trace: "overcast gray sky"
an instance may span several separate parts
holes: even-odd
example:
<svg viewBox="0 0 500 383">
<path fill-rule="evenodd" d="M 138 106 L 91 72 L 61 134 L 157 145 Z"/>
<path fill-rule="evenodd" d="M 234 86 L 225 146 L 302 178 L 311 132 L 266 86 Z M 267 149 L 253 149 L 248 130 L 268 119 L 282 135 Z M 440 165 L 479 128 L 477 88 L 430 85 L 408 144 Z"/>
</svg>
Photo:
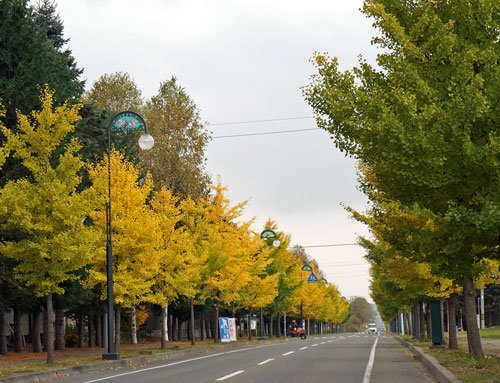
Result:
<svg viewBox="0 0 500 383">
<path fill-rule="evenodd" d="M 345 70 L 355 65 L 359 54 L 374 62 L 375 52 L 369 41 L 374 34 L 371 23 L 359 10 L 363 0 L 231 0 L 57 0 L 58 11 L 63 21 L 70 48 L 87 81 L 87 89 L 100 75 L 121 71 L 129 73 L 147 98 L 156 93 L 160 83 L 174 75 L 200 109 L 202 117 L 215 137 L 229 135 L 315 128 L 314 119 L 308 118 L 228 125 L 216 125 L 223 123 L 313 116 L 301 94 L 300 87 L 306 85 L 313 69 L 310 59 L 315 51 L 326 52 L 337 57 Z M 324 130 L 313 130 L 293 133 L 227 138 L 214 138 L 207 150 L 207 169 L 214 179 L 219 175 L 223 183 L 229 187 L 228 196 L 235 202 L 250 199 L 245 216 L 256 217 L 255 231 L 260 231 L 267 218 L 275 219 L 281 230 L 291 235 L 293 244 L 312 246 L 355 243 L 358 234 L 367 234 L 366 228 L 349 218 L 341 203 L 363 211 L 367 199 L 356 189 L 355 162 L 339 152 Z M 363 296 L 369 299 L 369 283 L 368 264 L 363 258 L 363 250 L 357 246 L 307 247 L 307 253 L 317 260 L 328 281 L 336 283 L 345 297 Z"/>
</svg>

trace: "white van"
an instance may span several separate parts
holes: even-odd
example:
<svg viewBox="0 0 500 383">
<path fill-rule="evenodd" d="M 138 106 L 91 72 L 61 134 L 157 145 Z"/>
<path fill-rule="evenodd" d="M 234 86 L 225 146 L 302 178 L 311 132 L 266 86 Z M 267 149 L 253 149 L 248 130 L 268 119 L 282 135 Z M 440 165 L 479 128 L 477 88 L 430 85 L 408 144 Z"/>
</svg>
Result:
<svg viewBox="0 0 500 383">
<path fill-rule="evenodd" d="M 377 334 L 378 331 L 377 326 L 375 323 L 370 323 L 369 325 L 368 323 L 368 327 L 367 332 L 371 334 Z"/>
</svg>

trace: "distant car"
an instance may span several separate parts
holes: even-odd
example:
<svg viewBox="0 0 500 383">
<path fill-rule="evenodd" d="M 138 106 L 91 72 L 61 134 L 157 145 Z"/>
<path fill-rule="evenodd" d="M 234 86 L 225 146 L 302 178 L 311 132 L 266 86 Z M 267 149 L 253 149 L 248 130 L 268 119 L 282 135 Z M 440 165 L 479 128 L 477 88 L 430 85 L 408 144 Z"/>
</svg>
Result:
<svg viewBox="0 0 500 383">
<path fill-rule="evenodd" d="M 367 331 L 368 333 L 373 334 L 377 334 L 378 332 L 377 325 L 374 323 L 370 323 L 368 326 Z"/>
</svg>

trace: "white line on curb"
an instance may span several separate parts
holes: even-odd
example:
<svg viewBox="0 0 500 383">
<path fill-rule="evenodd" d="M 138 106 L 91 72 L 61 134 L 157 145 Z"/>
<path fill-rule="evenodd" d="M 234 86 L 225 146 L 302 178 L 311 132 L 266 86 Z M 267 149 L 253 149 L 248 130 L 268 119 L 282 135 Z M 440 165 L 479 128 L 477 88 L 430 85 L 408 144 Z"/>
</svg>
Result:
<svg viewBox="0 0 500 383">
<path fill-rule="evenodd" d="M 371 378 L 371 372 L 373 367 L 375 354 L 376 346 L 379 339 L 379 337 L 377 337 L 372 347 L 370 354 L 369 360 L 367 365 L 362 383 L 369 383 Z"/>
<path fill-rule="evenodd" d="M 216 379 L 216 381 L 222 381 L 237 375 L 243 373 L 244 371 L 245 370 L 241 370 L 234 372 L 223 377 Z"/>
</svg>

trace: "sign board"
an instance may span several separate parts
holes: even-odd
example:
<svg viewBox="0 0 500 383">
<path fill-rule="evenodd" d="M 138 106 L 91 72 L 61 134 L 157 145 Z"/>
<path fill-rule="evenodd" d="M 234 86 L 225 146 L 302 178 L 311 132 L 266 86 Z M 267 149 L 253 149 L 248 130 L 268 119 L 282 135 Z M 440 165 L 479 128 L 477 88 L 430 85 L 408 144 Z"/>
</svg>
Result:
<svg viewBox="0 0 500 383">
<path fill-rule="evenodd" d="M 146 131 L 145 123 L 142 117 L 136 113 L 129 111 L 124 111 L 126 112 L 121 112 L 115 115 L 112 120 L 110 124 L 112 131 Z"/>
<path fill-rule="evenodd" d="M 229 318 L 229 327 L 230 337 L 230 341 L 237 341 L 237 337 L 236 322 L 235 318 Z"/>
<path fill-rule="evenodd" d="M 316 276 L 312 270 L 308 278 L 308 283 L 317 283 L 318 281 Z"/>
<path fill-rule="evenodd" d="M 219 331 L 221 342 L 230 342 L 230 335 L 229 318 L 225 317 L 219 317 Z"/>
<path fill-rule="evenodd" d="M 272 230 L 270 229 L 266 229 L 260 234 L 260 238 L 263 239 L 273 239 L 277 237 L 276 233 Z"/>
<path fill-rule="evenodd" d="M 303 271 L 312 271 L 312 267 L 309 265 L 304 265 L 302 268 Z"/>
</svg>

